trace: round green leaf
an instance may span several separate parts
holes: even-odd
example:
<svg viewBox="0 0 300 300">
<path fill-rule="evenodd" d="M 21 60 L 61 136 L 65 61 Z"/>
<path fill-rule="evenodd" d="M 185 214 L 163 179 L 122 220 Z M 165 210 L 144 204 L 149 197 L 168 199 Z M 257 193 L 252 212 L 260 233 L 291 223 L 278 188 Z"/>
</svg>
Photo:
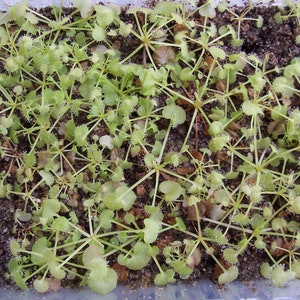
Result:
<svg viewBox="0 0 300 300">
<path fill-rule="evenodd" d="M 144 228 L 144 241 L 147 243 L 152 243 L 156 241 L 158 235 L 161 228 L 161 222 L 152 218 L 148 218 L 144 220 L 145 227 Z"/>
<path fill-rule="evenodd" d="M 234 249 L 230 248 L 226 248 L 223 253 L 223 255 L 226 261 L 230 263 L 235 264 L 238 262 L 237 256 L 237 252 Z"/>
<path fill-rule="evenodd" d="M 174 277 L 174 270 L 170 269 L 167 270 L 162 272 L 156 275 L 155 280 L 154 278 L 154 283 L 157 285 L 165 285 L 171 283 L 173 283 L 177 280 Z"/>
<path fill-rule="evenodd" d="M 48 291 L 49 289 L 49 283 L 44 279 L 36 279 L 35 281 L 34 279 L 33 285 L 36 291 L 38 291 L 40 293 L 44 293 Z"/>
<path fill-rule="evenodd" d="M 223 131 L 224 133 L 224 126 L 222 122 L 218 121 L 214 121 L 210 124 L 208 132 L 212 136 L 216 136 L 222 133 Z"/>
<path fill-rule="evenodd" d="M 182 188 L 179 183 L 172 181 L 168 180 L 170 181 L 164 181 L 160 183 L 159 187 L 159 191 L 165 194 L 165 199 L 167 202 L 171 202 L 177 200 L 182 193 Z"/>
<path fill-rule="evenodd" d="M 65 278 L 66 274 L 66 272 L 58 266 L 57 262 L 51 262 L 49 265 L 49 267 L 51 275 L 57 279 L 61 280 L 61 279 Z"/>
<path fill-rule="evenodd" d="M 213 137 L 209 143 L 209 147 L 212 152 L 216 152 L 222 150 L 225 146 L 230 140 L 230 136 L 228 134 L 220 136 L 214 137 Z"/>
<path fill-rule="evenodd" d="M 13 255 L 13 256 L 17 256 L 19 251 L 21 250 L 20 244 L 15 240 L 13 239 L 11 240 L 10 241 L 10 249 Z"/>
<path fill-rule="evenodd" d="M 109 193 L 104 196 L 103 201 L 107 208 L 114 210 L 118 210 L 123 209 L 127 211 L 131 208 L 136 199 L 136 197 L 135 193 L 124 184 L 120 186 L 113 192 Z"/>
<path fill-rule="evenodd" d="M 277 287 L 283 287 L 285 283 L 291 280 L 295 279 L 296 273 L 292 271 L 289 270 L 285 271 L 283 265 L 277 265 L 273 270 L 271 279 L 272 279 L 273 284 Z"/>
<path fill-rule="evenodd" d="M 216 59 L 219 59 L 224 60 L 226 58 L 226 54 L 224 50 L 220 48 L 215 46 L 211 46 L 209 49 L 210 54 Z"/>
<path fill-rule="evenodd" d="M 281 93 L 283 97 L 288 97 L 288 98 L 292 96 L 294 92 L 294 86 L 293 81 L 285 77 L 277 77 L 273 82 L 272 86 L 276 92 Z"/>
<path fill-rule="evenodd" d="M 242 109 L 245 114 L 250 116 L 253 115 L 263 114 L 262 108 L 257 104 L 254 103 L 248 100 L 246 100 L 242 105 Z"/>
<path fill-rule="evenodd" d="M 166 106 L 165 106 L 162 112 L 163 117 L 164 117 L 171 120 L 171 123 L 173 127 L 177 127 L 176 126 L 184 123 L 186 119 L 186 115 L 185 110 L 181 107 L 177 105 L 173 104 L 171 104 Z"/>
<path fill-rule="evenodd" d="M 103 295 L 107 294 L 116 288 L 117 282 L 117 274 L 113 269 L 109 268 L 108 269 L 105 277 L 100 280 L 95 280 L 90 278 L 87 280 L 88 286 L 89 286 L 91 290 L 95 291 L 95 292 Z"/>
<path fill-rule="evenodd" d="M 105 30 L 101 27 L 99 26 L 95 26 L 95 27 L 92 31 L 92 36 L 95 41 L 99 42 L 105 40 L 106 36 Z"/>
<path fill-rule="evenodd" d="M 185 81 L 191 81 L 195 80 L 196 77 L 195 76 L 192 72 L 192 71 L 189 67 L 185 67 L 187 68 L 182 69 L 179 75 L 180 80 Z"/>
<path fill-rule="evenodd" d="M 218 281 L 219 284 L 223 284 L 228 283 L 235 280 L 238 276 L 238 268 L 236 266 L 232 266 L 227 270 L 226 270 L 219 276 Z"/>
<path fill-rule="evenodd" d="M 80 11 L 81 17 L 84 18 L 88 18 L 92 13 L 94 9 L 93 2 L 90 0 L 72 0 L 74 6 L 77 7 Z"/>
<path fill-rule="evenodd" d="M 67 218 L 63 216 L 58 216 L 53 222 L 51 226 L 52 230 L 54 231 L 67 232 L 69 227 L 69 222 Z"/>
<path fill-rule="evenodd" d="M 85 266 L 89 268 L 92 267 L 92 263 L 93 259 L 101 257 L 102 253 L 100 247 L 96 245 L 90 245 L 89 247 L 84 250 L 82 257 L 82 261 L 84 265 Z"/>
</svg>

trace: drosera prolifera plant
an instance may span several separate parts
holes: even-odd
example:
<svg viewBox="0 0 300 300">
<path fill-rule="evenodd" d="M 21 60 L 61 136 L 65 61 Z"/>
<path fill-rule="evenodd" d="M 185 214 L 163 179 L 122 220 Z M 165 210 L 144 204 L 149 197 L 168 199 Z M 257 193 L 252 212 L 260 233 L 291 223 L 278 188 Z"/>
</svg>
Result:
<svg viewBox="0 0 300 300">
<path fill-rule="evenodd" d="M 135 271 L 151 267 L 152 276 L 148 281 L 162 286 L 180 279 L 185 280 L 205 268 L 211 268 L 212 278 L 222 284 L 235 280 L 242 274 L 242 262 L 249 251 L 261 256 L 261 274 L 281 287 L 289 280 L 299 277 L 299 233 L 300 193 L 299 139 L 300 135 L 299 111 L 300 83 L 299 58 L 294 58 L 287 66 L 268 68 L 266 59 L 242 52 L 230 53 L 225 45 L 229 40 L 240 47 L 242 42 L 240 30 L 244 21 L 256 21 L 246 16 L 253 10 L 251 5 L 240 17 L 221 4 L 218 8 L 210 1 L 190 10 L 181 3 L 161 1 L 153 8 L 122 10 L 115 6 L 94 5 L 90 2 L 77 0 L 73 2 L 77 9 L 65 16 L 61 7 L 53 7 L 46 16 L 21 4 L 1 16 L 0 132 L 1 148 L 0 198 L 12 200 L 15 207 L 14 238 L 9 241 L 13 257 L 9 263 L 9 275 L 21 289 L 31 285 L 40 293 L 59 288 L 66 283 L 84 285 L 101 294 L 106 294 L 113 290 L 119 281 L 129 282 Z M 217 10 L 232 13 L 238 24 L 238 32 L 232 25 L 218 28 L 214 21 Z"/>
</svg>

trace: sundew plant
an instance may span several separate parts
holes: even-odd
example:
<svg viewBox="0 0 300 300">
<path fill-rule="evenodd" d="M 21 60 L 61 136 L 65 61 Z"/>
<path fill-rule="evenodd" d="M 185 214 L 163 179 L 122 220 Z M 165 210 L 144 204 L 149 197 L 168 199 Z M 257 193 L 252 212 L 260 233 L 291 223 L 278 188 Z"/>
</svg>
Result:
<svg viewBox="0 0 300 300">
<path fill-rule="evenodd" d="M 237 19 L 236 26 L 229 25 L 218 28 L 214 23 L 215 14 L 230 9 L 224 2 L 217 7 L 210 1 L 196 8 L 188 9 L 181 3 L 161 1 L 153 8 L 131 8 L 123 11 L 117 6 L 92 5 L 91 1 L 73 0 L 74 10 L 66 11 L 58 6 L 43 13 L 31 9 L 23 2 L 0 14 L 0 142 L 0 199 L 13 202 L 15 218 L 8 275 L 20 287 L 26 289 L 32 285 L 40 293 L 72 284 L 87 286 L 101 294 L 110 293 L 120 281 L 129 281 L 131 273 L 151 266 L 155 273 L 151 283 L 162 285 L 189 278 L 197 271 L 206 276 L 201 266 L 206 260 L 213 267 L 216 282 L 224 284 L 239 278 L 241 259 L 250 251 L 261 257 L 260 273 L 281 288 L 287 281 L 300 277 L 300 179 L 300 111 L 298 106 L 300 95 L 300 58 L 295 57 L 287 66 L 268 69 L 266 59 L 241 52 L 242 38 L 239 30 L 245 20 L 263 27 L 263 18 L 252 19 L 248 17 L 251 5 L 242 16 L 232 15 Z M 300 17 L 299 4 L 289 6 L 276 17 L 280 23 Z"/>
</svg>

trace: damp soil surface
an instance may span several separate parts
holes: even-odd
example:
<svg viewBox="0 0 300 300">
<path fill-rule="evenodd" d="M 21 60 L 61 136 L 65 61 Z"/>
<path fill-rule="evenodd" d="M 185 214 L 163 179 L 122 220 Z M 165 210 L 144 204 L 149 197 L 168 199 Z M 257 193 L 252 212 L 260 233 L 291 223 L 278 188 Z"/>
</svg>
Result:
<svg viewBox="0 0 300 300">
<path fill-rule="evenodd" d="M 253 54 L 266 62 L 266 68 L 271 69 L 276 66 L 281 67 L 285 66 L 295 57 L 300 56 L 300 46 L 296 44 L 296 36 L 300 34 L 299 24 L 295 18 L 290 18 L 280 24 L 275 21 L 274 17 L 282 8 L 270 6 L 263 7 L 257 6 L 248 13 L 246 17 L 255 18 L 261 15 L 264 20 L 262 28 L 257 28 L 255 22 L 244 20 L 241 25 L 240 38 L 244 40 L 243 45 L 239 48 L 232 48 L 229 42 L 224 44 L 223 49 L 228 53 L 242 51 L 248 54 Z M 0 212 L 0 287 L 13 284 L 5 275 L 7 272 L 7 264 L 11 257 L 9 246 L 9 240 L 15 237 L 16 231 L 14 225 L 14 212 L 20 207 L 20 202 L 15 202 L 11 199 L 1 199 Z M 266 260 L 266 254 L 260 250 L 248 248 L 243 254 L 239 256 L 239 280 L 245 281 L 261 277 L 260 272 L 260 268 L 261 262 Z M 156 271 L 156 265 L 149 265 L 141 271 L 131 271 L 120 269 L 118 273 L 124 273 L 123 280 L 129 286 L 133 288 L 151 284 Z M 201 278 L 217 279 L 220 271 L 209 255 L 204 252 L 200 264 L 196 266 L 194 271 L 187 282 L 193 282 Z M 231 13 L 217 13 L 213 21 L 218 28 L 229 23 L 235 28 L 237 28 L 237 24 Z M 143 187 L 147 190 L 140 191 L 141 197 L 138 198 L 141 203 L 136 203 L 132 213 L 141 219 L 143 214 L 142 209 L 148 199 L 145 198 L 151 188 L 151 182 L 148 186 Z M 179 233 L 170 231 L 161 234 L 157 243 L 161 247 L 170 242 L 176 240 Z M 184 137 L 186 133 L 187 128 L 180 126 L 177 133 L 171 136 L 168 147 L 171 149 L 178 147 L 178 134 Z M 0 160 L 0 170 L 8 172 L 17 167 L 10 158 L 2 157 Z M 134 173 L 129 172 L 125 175 L 130 184 L 143 176 L 143 169 L 136 169 Z M 237 7 L 232 9 L 236 15 L 240 15 L 245 12 L 245 8 Z M 129 53 L 134 49 L 127 48 L 130 43 L 126 43 L 126 49 L 121 46 L 120 50 Z M 23 145 L 15 145 L 13 150 L 19 152 L 23 151 Z M 299 107 L 299 99 L 294 99 L 293 107 Z M 83 215 L 83 209 L 79 207 L 76 213 L 79 216 Z M 189 212 L 183 210 L 182 217 L 189 217 Z M 196 146 L 196 141 L 191 140 L 188 144 Z M 49 14 L 48 10 L 44 8 L 43 13 Z M 221 250 L 215 248 L 215 255 Z M 235 240 L 234 233 L 230 233 L 233 235 L 230 239 Z M 131 22 L 130 17 L 124 13 L 124 18 L 128 17 Z M 115 265 L 116 270 L 121 266 Z M 135 59 L 142 61 L 142 57 Z M 202 147 L 200 143 L 197 147 Z M 19 227 L 19 234 L 21 230 Z"/>
</svg>

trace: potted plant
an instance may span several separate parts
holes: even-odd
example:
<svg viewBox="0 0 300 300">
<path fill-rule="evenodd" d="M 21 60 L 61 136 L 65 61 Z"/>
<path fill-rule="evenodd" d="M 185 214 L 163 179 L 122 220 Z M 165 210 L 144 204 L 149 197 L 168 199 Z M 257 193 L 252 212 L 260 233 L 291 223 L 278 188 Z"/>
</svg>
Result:
<svg viewBox="0 0 300 300">
<path fill-rule="evenodd" d="M 14 208 L 14 225 L 8 242 L 12 257 L 8 264 L 7 277 L 24 290 L 31 286 L 38 292 L 58 291 L 65 286 L 86 286 L 100 294 L 110 294 L 120 281 L 131 287 L 147 285 L 165 286 L 180 280 L 188 282 L 207 277 L 220 285 L 261 276 L 270 280 L 278 288 L 300 276 L 299 248 L 300 242 L 299 219 L 300 208 L 299 157 L 300 118 L 299 103 L 300 92 L 299 43 L 299 3 L 271 10 L 251 5 L 242 9 L 208 1 L 188 9 L 184 3 L 161 1 L 152 8 L 131 8 L 123 10 L 118 6 L 94 4 L 90 1 L 73 0 L 76 9 L 65 10 L 61 7 L 53 7 L 45 11 L 37 11 L 22 3 L 10 8 L 1 18 L 1 56 L 0 95 L 1 167 L 0 196 L 5 204 Z M 289 46 L 290 51 L 278 51 L 270 38 L 265 40 L 274 27 L 277 41 Z"/>
</svg>

